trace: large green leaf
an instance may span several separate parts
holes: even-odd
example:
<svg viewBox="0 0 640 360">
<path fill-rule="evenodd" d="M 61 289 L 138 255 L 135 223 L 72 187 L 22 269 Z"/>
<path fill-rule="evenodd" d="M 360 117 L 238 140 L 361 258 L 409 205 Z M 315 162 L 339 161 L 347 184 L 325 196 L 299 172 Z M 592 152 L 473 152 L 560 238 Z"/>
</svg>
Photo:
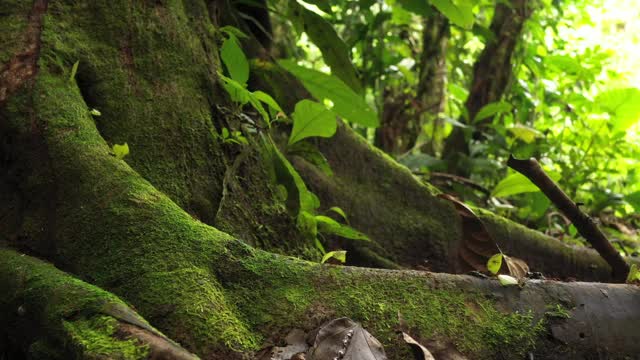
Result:
<svg viewBox="0 0 640 360">
<path fill-rule="evenodd" d="M 473 5 L 470 0 L 431 0 L 431 4 L 435 7 L 454 24 L 466 29 L 471 29 L 474 23 Z"/>
<path fill-rule="evenodd" d="M 628 203 L 634 208 L 636 212 L 640 212 L 640 191 L 637 191 L 632 193 L 625 196 L 624 200 Z"/>
<path fill-rule="evenodd" d="M 245 84 L 248 80 L 249 76 L 249 64 L 245 55 L 240 46 L 239 41 L 235 35 L 228 33 L 228 38 L 223 43 L 220 49 L 220 56 L 229 73 L 231 78 L 241 84 Z"/>
<path fill-rule="evenodd" d="M 542 136 L 541 132 L 533 128 L 520 124 L 515 124 L 514 126 L 508 129 L 515 137 L 523 141 L 528 144 L 533 142 L 536 138 Z"/>
<path fill-rule="evenodd" d="M 595 101 L 601 108 L 612 116 L 612 126 L 614 130 L 625 131 L 640 119 L 640 89 L 636 88 L 625 88 L 606 91 L 600 94 L 596 97 Z"/>
<path fill-rule="evenodd" d="M 486 105 L 481 108 L 476 115 L 474 119 L 474 122 L 480 121 L 490 117 L 494 116 L 499 113 L 509 112 L 512 108 L 512 105 L 506 102 L 502 101 L 493 102 Z"/>
<path fill-rule="evenodd" d="M 322 233 L 331 234 L 350 239 L 357 240 L 361 240 L 370 241 L 370 238 L 366 235 L 358 231 L 347 225 L 341 224 L 329 217 L 321 215 L 317 215 L 315 218 L 317 221 L 318 231 Z"/>
<path fill-rule="evenodd" d="M 309 92 L 317 99 L 321 101 L 328 98 L 334 105 L 332 109 L 336 114 L 351 122 L 370 127 L 377 127 L 379 123 L 377 114 L 365 101 L 362 97 L 357 94 L 342 81 L 337 77 L 314 70 L 299 66 L 290 60 L 279 60 L 279 64 L 298 78 Z"/>
<path fill-rule="evenodd" d="M 398 0 L 398 3 L 405 9 L 419 15 L 427 17 L 432 15 L 433 11 L 428 1 L 422 0 Z"/>
<path fill-rule="evenodd" d="M 293 128 L 290 135 L 288 143 L 290 145 L 295 143 L 305 138 L 317 136 L 320 137 L 331 137 L 336 133 L 337 125 L 335 115 L 323 105 L 310 100 L 305 99 L 298 102 L 292 115 L 293 119 Z"/>
<path fill-rule="evenodd" d="M 492 193 L 492 196 L 497 197 L 504 197 L 522 193 L 539 191 L 539 188 L 523 175 L 519 173 L 512 173 L 497 184 Z M 551 171 L 547 173 L 550 178 L 556 181 L 561 177 L 560 173 Z"/>
<path fill-rule="evenodd" d="M 290 6 L 293 8 L 291 12 L 292 16 L 298 16 L 297 20 L 303 24 L 303 28 L 309 38 L 321 51 L 324 61 L 331 69 L 332 74 L 339 78 L 353 90 L 358 93 L 362 93 L 362 88 L 357 76 L 356 70 L 349 56 L 349 48 L 339 36 L 331 24 L 321 16 L 301 6 L 294 0 L 290 0 Z"/>
</svg>

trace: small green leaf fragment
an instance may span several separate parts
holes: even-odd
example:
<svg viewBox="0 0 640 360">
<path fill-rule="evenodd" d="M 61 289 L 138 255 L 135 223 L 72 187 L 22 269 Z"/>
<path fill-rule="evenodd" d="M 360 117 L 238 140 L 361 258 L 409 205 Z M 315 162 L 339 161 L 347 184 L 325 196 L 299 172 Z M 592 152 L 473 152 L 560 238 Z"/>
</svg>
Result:
<svg viewBox="0 0 640 360">
<path fill-rule="evenodd" d="M 495 116 L 496 114 L 508 112 L 512 110 L 513 106 L 509 103 L 502 101 L 490 103 L 484 106 L 479 110 L 474 119 L 474 122 L 476 122 Z"/>
<path fill-rule="evenodd" d="M 78 68 L 79 64 L 79 60 L 73 64 L 69 78 L 70 83 L 71 82 L 74 81 Z"/>
<path fill-rule="evenodd" d="M 487 265 L 487 269 L 488 269 L 490 273 L 494 274 L 494 275 L 498 273 L 502 265 L 503 256 L 502 252 L 494 255 L 488 260 Z"/>
<path fill-rule="evenodd" d="M 353 240 L 357 240 L 370 241 L 370 239 L 367 235 L 362 233 L 347 225 L 341 224 L 329 217 L 321 215 L 317 215 L 315 218 L 317 222 L 318 226 L 318 231 L 322 233 L 335 235 Z"/>
<path fill-rule="evenodd" d="M 537 138 L 542 136 L 541 132 L 533 128 L 521 124 L 517 124 L 512 127 L 507 129 L 514 135 L 515 138 L 519 139 L 528 144 L 532 143 Z"/>
<path fill-rule="evenodd" d="M 90 112 L 91 115 L 94 116 L 98 117 L 101 116 L 101 112 L 99 110 L 95 109 L 91 109 Z"/>
<path fill-rule="evenodd" d="M 329 211 L 332 211 L 336 213 L 342 217 L 345 221 L 349 221 L 348 220 L 346 213 L 339 207 L 335 206 L 329 209 Z"/>
<path fill-rule="evenodd" d="M 117 159 L 122 160 L 125 156 L 129 154 L 129 147 L 127 143 L 121 144 L 123 145 L 118 144 L 114 144 L 112 148 L 112 150 L 114 153 Z"/>
<path fill-rule="evenodd" d="M 636 264 L 632 264 L 625 283 L 629 283 L 640 282 L 640 269 Z"/>
<path fill-rule="evenodd" d="M 514 277 L 508 275 L 504 275 L 502 274 L 497 276 L 499 281 L 502 286 L 511 286 L 518 285 L 518 280 Z"/>
<path fill-rule="evenodd" d="M 346 251 L 342 250 L 338 250 L 340 251 L 331 251 L 326 253 L 323 257 L 320 263 L 324 263 L 331 258 L 333 258 L 337 260 L 342 263 L 346 263 Z"/>
</svg>

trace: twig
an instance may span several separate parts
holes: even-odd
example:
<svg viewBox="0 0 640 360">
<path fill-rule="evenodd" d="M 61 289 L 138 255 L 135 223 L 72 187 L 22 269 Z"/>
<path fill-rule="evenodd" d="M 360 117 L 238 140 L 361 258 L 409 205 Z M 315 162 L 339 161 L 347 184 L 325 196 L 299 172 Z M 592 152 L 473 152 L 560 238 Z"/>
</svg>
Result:
<svg viewBox="0 0 640 360">
<path fill-rule="evenodd" d="M 490 190 L 477 183 L 476 183 L 469 179 L 456 175 L 446 173 L 434 172 L 426 172 L 414 171 L 413 173 L 417 175 L 426 175 L 430 177 L 430 179 L 439 178 L 448 180 L 456 182 L 461 184 L 466 185 L 487 195 L 490 195 Z"/>
<path fill-rule="evenodd" d="M 612 276 L 616 281 L 624 282 L 629 271 L 629 267 L 622 257 L 596 225 L 593 219 L 580 210 L 579 206 L 569 198 L 545 172 L 534 158 L 523 160 L 515 159 L 512 154 L 507 163 L 508 166 L 525 176 L 537 186 L 574 225 L 579 233 L 584 237 L 612 268 Z"/>
</svg>

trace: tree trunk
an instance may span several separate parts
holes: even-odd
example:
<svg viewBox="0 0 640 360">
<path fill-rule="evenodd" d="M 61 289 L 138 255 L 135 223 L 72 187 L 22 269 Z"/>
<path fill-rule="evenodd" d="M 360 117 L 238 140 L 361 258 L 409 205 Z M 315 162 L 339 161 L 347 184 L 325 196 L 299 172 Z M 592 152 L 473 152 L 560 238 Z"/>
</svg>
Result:
<svg viewBox="0 0 640 360">
<path fill-rule="evenodd" d="M 35 1 L 30 7 L 18 0 L 3 3 L 0 33 L 22 40 L 2 47 L 0 57 L 5 65 L 0 74 L 0 193 L 7 210 L 0 214 L 0 289 L 0 336 L 1 356 L 55 359 L 80 358 L 190 358 L 192 353 L 204 359 L 246 359 L 266 343 L 279 341 L 292 327 L 310 330 L 333 317 L 348 316 L 360 322 L 384 343 L 390 359 L 405 359 L 409 355 L 394 332 L 400 312 L 415 335 L 475 358 L 519 358 L 530 352 L 557 358 L 567 355 L 588 357 L 605 350 L 612 359 L 638 354 L 638 333 L 629 329 L 639 321 L 637 286 L 529 281 L 522 287 L 500 287 L 497 282 L 468 276 L 330 266 L 307 261 L 320 259 L 314 244 L 302 235 L 287 212 L 262 159 L 263 148 L 252 141 L 247 147 L 225 144 L 211 132 L 238 126 L 216 84 L 217 51 L 215 2 L 196 1 Z M 343 126 L 335 137 L 318 143 L 335 171 L 334 178 L 324 177 L 304 161 L 295 161 L 312 188 L 321 196 L 323 206 L 341 205 L 355 227 L 369 234 L 377 245 L 353 250 L 365 262 L 377 259 L 377 266 L 411 267 L 428 261 L 433 270 L 455 270 L 456 252 L 465 232 L 451 204 L 439 198 L 431 186 L 419 183 L 409 172 Z M 557 241 L 482 211 L 479 216 L 505 252 L 527 258 L 531 266 L 555 276 L 608 280 L 609 268 L 591 250 L 572 250 Z M 279 78 L 279 82 L 268 81 L 282 105 L 290 108 L 295 96 L 291 84 Z M 280 71 L 272 64 L 260 64 L 254 70 L 257 84 Z M 127 143 L 131 153 L 123 159 L 115 157 L 110 145 Z M 90 109 L 98 109 L 103 116 L 92 116 Z M 76 74 L 71 70 L 76 60 L 80 62 Z"/>
<path fill-rule="evenodd" d="M 405 89 L 385 89 L 384 101 L 380 127 L 376 131 L 375 145 L 386 152 L 392 154 L 403 154 L 413 148 L 425 124 L 431 124 L 434 130 L 433 137 L 427 147 L 428 152 L 435 154 L 438 140 L 438 132 L 441 126 L 438 116 L 444 109 L 444 90 L 446 78 L 446 52 L 449 35 L 449 21 L 433 7 L 433 15 L 423 20 L 422 45 L 422 50 L 417 60 L 418 82 L 414 94 L 407 93 Z"/>
<path fill-rule="evenodd" d="M 500 100 L 504 94 L 513 76 L 512 61 L 513 53 L 518 42 L 521 37 L 522 30 L 527 19 L 531 16 L 535 2 L 531 0 L 512 0 L 508 3 L 498 2 L 496 6 L 490 29 L 495 36 L 494 40 L 486 39 L 487 43 L 474 65 L 473 72 L 473 78 L 465 105 L 468 121 L 461 119 L 463 123 L 471 123 L 478 128 L 477 133 L 493 119 L 488 118 L 478 122 L 474 122 L 475 115 L 486 105 Z M 460 164 L 461 155 L 469 155 L 468 141 L 465 137 L 465 130 L 456 126 L 445 142 L 443 155 L 448 161 L 450 170 L 457 173 L 465 173 L 464 165 Z"/>
</svg>

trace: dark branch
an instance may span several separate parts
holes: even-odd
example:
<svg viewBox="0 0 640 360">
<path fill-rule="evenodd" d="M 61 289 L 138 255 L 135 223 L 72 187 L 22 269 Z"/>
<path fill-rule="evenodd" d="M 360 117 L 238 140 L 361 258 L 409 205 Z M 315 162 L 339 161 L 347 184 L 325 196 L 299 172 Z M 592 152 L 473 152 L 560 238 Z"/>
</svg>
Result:
<svg viewBox="0 0 640 360">
<path fill-rule="evenodd" d="M 615 249 L 590 217 L 580 210 L 579 206 L 568 197 L 558 186 L 544 171 L 534 157 L 527 160 L 521 160 L 514 158 L 512 154 L 507 163 L 508 166 L 522 174 L 534 183 L 574 225 L 578 231 L 608 263 L 612 269 L 614 279 L 623 283 L 629 271 L 629 266 Z"/>
</svg>

